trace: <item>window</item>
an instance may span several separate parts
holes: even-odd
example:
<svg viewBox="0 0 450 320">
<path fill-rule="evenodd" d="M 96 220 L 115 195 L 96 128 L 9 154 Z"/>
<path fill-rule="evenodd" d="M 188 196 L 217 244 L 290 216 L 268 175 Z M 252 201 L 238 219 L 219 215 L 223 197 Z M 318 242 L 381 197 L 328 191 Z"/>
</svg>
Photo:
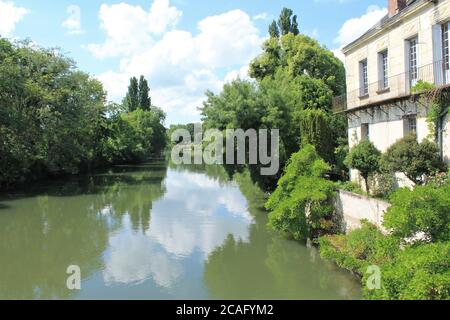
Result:
<svg viewBox="0 0 450 320">
<path fill-rule="evenodd" d="M 380 91 L 389 88 L 388 67 L 388 52 L 387 50 L 380 53 L 379 54 L 379 71 L 380 69 L 379 78 L 379 89 Z"/>
<path fill-rule="evenodd" d="M 368 123 L 364 123 L 362 124 L 361 125 L 361 140 L 369 140 L 370 138 L 370 127 Z"/>
<path fill-rule="evenodd" d="M 412 86 L 416 85 L 418 80 L 418 59 L 417 61 L 418 53 L 418 40 L 419 39 L 416 38 L 409 40 L 409 57 L 408 55 L 409 61 L 409 65 L 410 85 Z"/>
<path fill-rule="evenodd" d="M 360 62 L 360 83 L 361 87 L 360 92 L 360 96 L 365 96 L 369 94 L 368 77 L 368 70 L 367 59 L 366 59 Z"/>
<path fill-rule="evenodd" d="M 417 116 L 415 115 L 411 116 L 409 116 L 404 119 L 404 134 L 405 136 L 411 134 L 413 134 L 417 136 Z"/>
<path fill-rule="evenodd" d="M 450 62 L 449 41 L 449 25 L 450 23 L 446 23 L 442 25 L 442 45 L 443 53 L 442 51 L 443 56 L 443 60 L 444 78 L 446 84 L 450 83 Z"/>
</svg>

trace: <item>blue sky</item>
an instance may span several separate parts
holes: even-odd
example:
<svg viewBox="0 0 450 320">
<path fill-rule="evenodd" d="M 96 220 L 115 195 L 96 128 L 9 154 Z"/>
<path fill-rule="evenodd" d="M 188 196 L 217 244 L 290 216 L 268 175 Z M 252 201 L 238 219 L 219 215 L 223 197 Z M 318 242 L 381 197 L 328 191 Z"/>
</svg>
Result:
<svg viewBox="0 0 450 320">
<path fill-rule="evenodd" d="M 122 1 L 98 0 L 0 0 L 0 35 L 11 38 L 29 38 L 39 45 L 47 47 L 59 47 L 69 56 L 73 58 L 81 69 L 100 79 L 108 91 L 110 100 L 120 101 L 126 90 L 128 77 L 143 74 L 151 81 L 153 103 L 164 109 L 168 115 L 167 124 L 200 120 L 196 107 L 201 105 L 206 88 L 218 93 L 224 82 L 238 77 L 245 77 L 248 62 L 260 52 L 260 46 L 267 34 L 267 26 L 279 13 L 283 7 L 289 7 L 298 15 L 301 32 L 312 36 L 338 54 L 340 47 L 364 32 L 386 13 L 387 0 L 239 0 L 126 0 Z"/>
</svg>

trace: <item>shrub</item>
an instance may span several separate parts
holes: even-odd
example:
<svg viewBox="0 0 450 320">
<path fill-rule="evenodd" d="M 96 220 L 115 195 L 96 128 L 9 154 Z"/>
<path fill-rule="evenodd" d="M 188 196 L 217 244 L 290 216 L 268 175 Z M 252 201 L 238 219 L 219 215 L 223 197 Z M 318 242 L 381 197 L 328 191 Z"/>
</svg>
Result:
<svg viewBox="0 0 450 320">
<path fill-rule="evenodd" d="M 421 143 L 418 143 L 415 135 L 408 135 L 391 146 L 383 156 L 380 163 L 382 170 L 386 172 L 399 172 L 403 173 L 412 181 L 417 184 L 423 184 L 422 176 L 443 170 L 444 166 L 440 159 L 439 153 L 439 149 L 436 143 L 425 140 Z"/>
<path fill-rule="evenodd" d="M 392 231 L 394 235 L 400 238 L 407 238 L 415 236 L 418 232 L 423 232 L 429 241 L 450 241 L 450 183 L 446 182 L 441 186 L 432 183 L 424 186 L 416 186 L 413 191 L 405 188 L 397 190 L 390 198 L 391 206 L 386 213 L 384 219 L 384 226 Z"/>
<path fill-rule="evenodd" d="M 365 181 L 366 191 L 369 193 L 370 190 L 368 180 L 369 176 L 377 172 L 379 168 L 379 164 L 381 153 L 374 145 L 374 144 L 367 139 L 363 139 L 358 145 L 351 149 L 345 160 L 345 163 L 348 167 L 353 168 L 358 170 Z"/>
<path fill-rule="evenodd" d="M 375 264 L 381 264 L 394 259 L 399 250 L 399 240 L 393 237 L 384 235 L 378 230 L 376 226 L 366 221 L 362 221 L 362 227 L 351 231 L 346 235 L 339 235 L 323 237 L 319 239 L 320 249 L 321 256 L 326 259 L 333 260 L 340 266 L 362 275 L 366 272 L 367 266 Z"/>
<path fill-rule="evenodd" d="M 373 189 L 373 194 L 374 196 L 379 198 L 388 199 L 391 194 L 394 193 L 397 188 L 398 184 L 394 173 L 379 173 L 374 176 L 374 183 L 375 185 Z"/>
<path fill-rule="evenodd" d="M 450 261 L 448 257 L 450 256 L 450 242 L 429 244 L 408 248 L 397 255 L 396 259 L 381 266 L 381 290 L 365 290 L 364 294 L 365 298 L 374 299 L 405 300 L 405 299 L 424 300 L 435 300 L 439 299 L 446 300 L 450 299 Z"/>
<path fill-rule="evenodd" d="M 297 240 L 302 240 L 310 237 L 314 237 L 318 234 L 329 231 L 333 226 L 329 223 L 333 210 L 331 206 L 330 199 L 333 194 L 335 184 L 322 178 L 322 177 L 330 168 L 317 153 L 314 147 L 310 145 L 306 145 L 302 150 L 297 153 L 293 154 L 286 168 L 284 175 L 280 178 L 277 188 L 271 196 L 266 204 L 266 208 L 270 211 L 269 216 L 269 226 L 277 230 L 288 233 L 292 237 Z"/>
</svg>

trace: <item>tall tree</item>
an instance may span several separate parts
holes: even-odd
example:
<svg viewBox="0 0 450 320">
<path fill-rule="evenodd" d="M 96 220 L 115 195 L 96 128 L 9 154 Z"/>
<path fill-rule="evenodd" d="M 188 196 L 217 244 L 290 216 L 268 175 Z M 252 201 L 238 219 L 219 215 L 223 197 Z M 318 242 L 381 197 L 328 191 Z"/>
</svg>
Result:
<svg viewBox="0 0 450 320">
<path fill-rule="evenodd" d="M 151 106 L 151 99 L 149 96 L 150 89 L 148 83 L 148 82 L 142 74 L 139 81 L 139 88 L 138 86 L 139 92 L 139 105 L 141 109 L 146 111 L 150 110 Z"/>
<path fill-rule="evenodd" d="M 287 8 L 283 8 L 278 21 L 278 25 L 281 33 L 281 35 L 285 35 L 291 32 L 291 18 L 293 14 L 293 12 L 292 10 Z"/>
<path fill-rule="evenodd" d="M 280 36 L 280 32 L 276 21 L 275 20 L 270 24 L 269 29 L 269 34 L 271 38 L 279 38 Z"/>
<path fill-rule="evenodd" d="M 128 110 L 129 111 L 131 112 L 139 108 L 139 86 L 138 81 L 136 77 L 132 77 L 130 80 L 130 84 L 129 85 L 127 94 L 124 100 L 124 103 Z"/>
<path fill-rule="evenodd" d="M 297 15 L 294 15 L 292 20 L 291 29 L 291 33 L 295 34 L 293 35 L 298 35 L 300 33 L 299 30 L 297 18 Z"/>
</svg>

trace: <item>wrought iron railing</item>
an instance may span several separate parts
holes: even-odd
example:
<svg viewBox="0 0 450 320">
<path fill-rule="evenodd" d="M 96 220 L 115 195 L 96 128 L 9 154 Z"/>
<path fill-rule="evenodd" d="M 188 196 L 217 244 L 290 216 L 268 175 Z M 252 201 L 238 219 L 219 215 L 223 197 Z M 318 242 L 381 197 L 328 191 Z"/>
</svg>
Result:
<svg viewBox="0 0 450 320">
<path fill-rule="evenodd" d="M 407 72 L 390 77 L 386 79 L 375 82 L 368 85 L 368 90 L 359 89 L 347 91 L 346 95 L 340 96 L 333 98 L 333 111 L 337 113 L 345 111 L 349 109 L 371 104 L 394 98 L 410 95 L 413 93 L 412 88 L 420 81 L 422 81 L 435 84 L 438 87 L 445 85 L 450 84 L 450 72 L 448 63 L 439 61 L 431 64 L 425 65 L 411 72 Z"/>
</svg>

